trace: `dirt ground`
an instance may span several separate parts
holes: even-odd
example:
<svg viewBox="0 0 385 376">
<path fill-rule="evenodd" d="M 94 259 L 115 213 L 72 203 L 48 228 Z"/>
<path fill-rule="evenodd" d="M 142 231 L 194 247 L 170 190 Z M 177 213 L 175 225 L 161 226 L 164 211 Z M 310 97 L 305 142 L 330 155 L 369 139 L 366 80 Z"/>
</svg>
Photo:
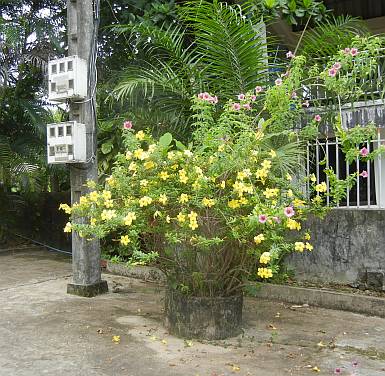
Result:
<svg viewBox="0 0 385 376">
<path fill-rule="evenodd" d="M 249 298 L 245 299 L 243 335 L 228 340 L 213 342 L 202 342 L 185 340 L 169 335 L 162 325 L 163 290 L 155 285 L 124 277 L 104 275 L 109 284 L 110 293 L 94 298 L 82 298 L 66 294 L 66 286 L 71 280 L 71 266 L 69 257 L 36 249 L 0 252 L 0 376 L 13 376 L 51 375 L 58 376 L 96 375 L 159 376 L 210 376 L 245 375 L 262 376 L 298 375 L 334 375 L 337 367 L 342 375 L 385 376 L 385 319 L 305 306 L 295 306 Z"/>
</svg>

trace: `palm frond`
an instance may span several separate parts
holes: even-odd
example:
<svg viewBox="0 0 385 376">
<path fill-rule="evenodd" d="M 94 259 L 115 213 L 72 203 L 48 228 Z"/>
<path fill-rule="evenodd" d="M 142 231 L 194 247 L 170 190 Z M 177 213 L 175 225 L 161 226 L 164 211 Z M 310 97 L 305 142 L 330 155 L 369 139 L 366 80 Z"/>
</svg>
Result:
<svg viewBox="0 0 385 376">
<path fill-rule="evenodd" d="M 354 37 L 358 35 L 366 35 L 369 33 L 366 25 L 361 19 L 349 16 L 342 16 L 334 17 L 334 16 L 317 24 L 316 27 L 306 32 L 299 47 L 298 52 L 307 56 L 309 60 L 332 56 L 336 54 L 340 49 L 350 45 Z"/>
<path fill-rule="evenodd" d="M 250 90 L 267 79 L 266 74 L 268 63 L 266 41 L 262 30 L 263 24 L 255 24 L 249 19 L 243 16 L 240 9 L 215 0 L 211 2 L 204 0 L 200 1 L 189 1 L 181 9 L 181 16 L 194 31 L 197 50 L 201 57 L 201 62 L 204 66 L 205 75 L 210 81 L 211 87 L 228 98 L 237 93 Z"/>
</svg>

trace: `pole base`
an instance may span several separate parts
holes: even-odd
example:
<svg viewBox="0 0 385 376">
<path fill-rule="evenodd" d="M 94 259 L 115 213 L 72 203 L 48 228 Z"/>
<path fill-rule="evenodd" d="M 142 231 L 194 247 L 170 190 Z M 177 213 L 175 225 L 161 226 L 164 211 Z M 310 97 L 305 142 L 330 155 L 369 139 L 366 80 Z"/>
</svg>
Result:
<svg viewBox="0 0 385 376">
<path fill-rule="evenodd" d="M 70 294 L 79 296 L 84 297 L 94 297 L 101 294 L 109 292 L 108 291 L 108 286 L 107 281 L 103 280 L 101 280 L 101 281 L 95 284 L 90 285 L 68 284 L 67 287 L 67 293 Z"/>
</svg>

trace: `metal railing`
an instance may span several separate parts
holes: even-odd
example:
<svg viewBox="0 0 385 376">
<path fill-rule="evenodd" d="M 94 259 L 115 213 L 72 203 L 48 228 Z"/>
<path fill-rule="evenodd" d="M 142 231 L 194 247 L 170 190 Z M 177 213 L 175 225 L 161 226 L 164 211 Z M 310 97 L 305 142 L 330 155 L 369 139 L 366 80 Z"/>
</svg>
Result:
<svg viewBox="0 0 385 376">
<path fill-rule="evenodd" d="M 314 173 L 316 185 L 325 182 L 327 187 L 326 196 L 326 205 L 332 207 L 366 209 L 385 209 L 385 155 L 378 154 L 371 160 L 357 157 L 349 163 L 345 157 L 340 141 L 337 137 L 326 139 L 318 139 L 314 142 L 310 142 L 307 146 L 306 171 L 307 177 Z M 331 185 L 329 174 L 325 173 L 326 169 L 331 169 L 334 173 L 336 178 L 342 180 L 355 174 L 356 175 L 350 178 L 354 181 L 351 187 L 346 187 L 345 191 L 342 198 L 339 202 L 334 201 L 331 192 Z M 385 134 L 384 129 L 378 129 L 376 138 L 357 146 L 357 150 L 365 147 L 370 153 L 385 146 Z M 310 198 L 320 194 L 311 187 L 311 181 L 308 181 L 305 188 L 306 194 Z"/>
</svg>

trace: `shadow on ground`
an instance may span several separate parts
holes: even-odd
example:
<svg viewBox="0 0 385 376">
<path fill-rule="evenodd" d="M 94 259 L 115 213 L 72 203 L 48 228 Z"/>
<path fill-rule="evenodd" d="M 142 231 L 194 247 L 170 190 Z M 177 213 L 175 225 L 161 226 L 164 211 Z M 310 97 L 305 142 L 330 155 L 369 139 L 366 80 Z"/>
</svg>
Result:
<svg viewBox="0 0 385 376">
<path fill-rule="evenodd" d="M 66 284 L 70 281 L 71 267 L 70 258 L 41 250 L 32 249 L 15 252 L 0 252 L 0 375 L 25 376 L 39 375 L 72 376 L 82 375 L 173 376 L 210 376 L 245 375 L 268 376 L 293 375 L 333 375 L 336 367 L 341 368 L 341 375 L 349 375 L 355 370 L 357 375 L 368 376 L 385 376 L 385 319 L 376 318 L 355 314 L 303 306 L 293 306 L 250 298 L 245 300 L 244 331 L 242 335 L 225 341 L 207 342 L 187 341 L 169 335 L 162 325 L 163 292 L 159 287 L 130 278 L 106 275 L 111 292 L 91 299 L 66 295 Z M 113 342 L 113 336 L 120 336 L 120 343 Z M 357 368 L 351 365 L 357 361 Z"/>
</svg>

